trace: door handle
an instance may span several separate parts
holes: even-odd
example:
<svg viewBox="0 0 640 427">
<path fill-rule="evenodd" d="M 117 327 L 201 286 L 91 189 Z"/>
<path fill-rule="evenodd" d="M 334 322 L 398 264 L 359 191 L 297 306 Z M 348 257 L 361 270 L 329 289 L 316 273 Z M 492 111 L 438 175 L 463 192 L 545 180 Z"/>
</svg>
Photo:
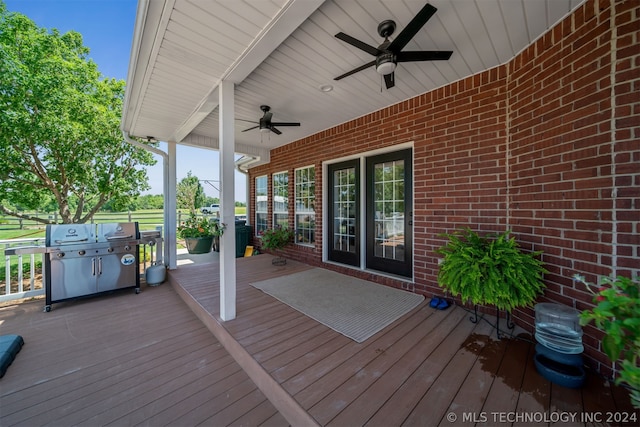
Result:
<svg viewBox="0 0 640 427">
<path fill-rule="evenodd" d="M 102 273 L 102 257 L 101 257 L 99 258 L 98 259 L 98 267 L 99 267 L 98 271 L 98 275 L 101 275 Z"/>
<path fill-rule="evenodd" d="M 95 276 L 96 274 L 96 259 L 94 258 L 92 258 L 92 275 Z"/>
</svg>

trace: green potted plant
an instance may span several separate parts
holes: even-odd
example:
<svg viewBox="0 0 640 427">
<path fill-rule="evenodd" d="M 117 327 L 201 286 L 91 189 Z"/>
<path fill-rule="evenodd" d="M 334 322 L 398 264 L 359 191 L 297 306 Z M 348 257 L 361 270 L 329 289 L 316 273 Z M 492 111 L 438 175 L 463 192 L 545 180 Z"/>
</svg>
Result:
<svg viewBox="0 0 640 427">
<path fill-rule="evenodd" d="M 585 310 L 581 313 L 580 322 L 583 326 L 593 321 L 598 328 L 605 332 L 605 336 L 602 341 L 602 350 L 613 363 L 621 359 L 621 368 L 615 382 L 619 384 L 625 383 L 630 389 L 631 402 L 635 408 L 640 408 L 640 276 L 633 280 L 627 277 L 619 276 L 614 279 L 606 277 L 601 280 L 602 285 L 598 287 L 586 281 L 582 275 L 574 275 L 575 280 L 584 284 L 593 295 L 594 308 Z"/>
<path fill-rule="evenodd" d="M 178 228 L 178 236 L 185 240 L 185 245 L 190 254 L 201 254 L 210 252 L 213 245 L 214 238 L 223 234 L 224 229 L 224 225 L 214 220 L 211 220 L 205 217 L 199 217 L 192 213 L 188 219 L 180 224 Z"/>
<path fill-rule="evenodd" d="M 500 234 L 482 236 L 468 228 L 443 236 L 448 238 L 448 243 L 435 251 L 443 257 L 438 274 L 438 284 L 449 291 L 454 296 L 459 296 L 463 302 L 470 302 L 476 305 L 492 305 L 509 313 L 516 307 L 531 306 L 544 289 L 543 276 L 546 271 L 543 267 L 543 262 L 537 258 L 541 252 L 526 253 L 522 252 L 514 237 L 509 237 L 510 231 Z"/>
<path fill-rule="evenodd" d="M 281 249 L 292 241 L 295 235 L 293 231 L 277 225 L 276 227 L 264 230 L 259 233 L 261 237 L 261 248 L 271 250 L 278 254 Z M 286 259 L 281 256 L 277 256 L 271 261 L 275 265 L 281 265 L 286 264 Z"/>
</svg>

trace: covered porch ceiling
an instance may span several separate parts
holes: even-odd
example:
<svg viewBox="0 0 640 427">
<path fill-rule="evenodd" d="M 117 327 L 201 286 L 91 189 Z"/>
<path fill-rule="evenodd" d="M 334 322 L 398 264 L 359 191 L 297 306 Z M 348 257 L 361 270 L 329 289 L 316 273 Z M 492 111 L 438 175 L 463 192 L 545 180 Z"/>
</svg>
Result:
<svg viewBox="0 0 640 427">
<path fill-rule="evenodd" d="M 206 148 L 218 149 L 218 88 L 222 80 L 235 82 L 235 152 L 267 159 L 270 150 L 507 62 L 585 0 L 428 0 L 438 10 L 403 50 L 450 50 L 454 52 L 448 61 L 399 63 L 395 73 L 395 86 L 388 90 L 373 66 L 338 81 L 333 79 L 375 58 L 335 37 L 340 31 L 375 47 L 384 42 L 377 32 L 379 22 L 392 18 L 397 26 L 392 41 L 425 5 L 427 0 L 139 0 L 121 128 L 130 135 Z M 282 135 L 243 130 L 256 125 L 263 112 L 259 109 L 262 104 L 271 106 L 274 122 L 301 122 L 300 127 L 281 127 Z M 321 88 L 330 84 L 334 90 L 325 93 Z"/>
</svg>

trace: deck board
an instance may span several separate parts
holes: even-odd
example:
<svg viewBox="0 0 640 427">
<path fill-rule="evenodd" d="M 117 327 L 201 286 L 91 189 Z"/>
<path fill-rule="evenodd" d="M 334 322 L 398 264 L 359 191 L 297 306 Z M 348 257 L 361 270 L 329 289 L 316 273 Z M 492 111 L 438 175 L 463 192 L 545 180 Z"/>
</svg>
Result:
<svg viewBox="0 0 640 427">
<path fill-rule="evenodd" d="M 402 424 L 407 425 L 420 425 L 437 424 L 444 418 L 450 404 L 477 358 L 475 353 L 444 343 L 429 357 L 429 363 L 425 365 L 425 369 L 414 376 L 414 383 L 420 383 L 419 379 L 424 377 L 433 378 L 432 382 L 418 403 L 412 409 Z M 474 324 L 468 321 L 465 315 L 456 328 L 446 339 L 453 343 L 463 342 L 473 330 L 489 335 L 491 331 L 486 324 Z"/>
<path fill-rule="evenodd" d="M 551 384 L 537 373 L 534 362 L 534 357 L 535 351 L 533 346 L 530 346 L 526 361 L 525 372 L 521 388 L 524 392 L 519 394 L 516 412 L 521 413 L 544 413 L 548 412 L 550 403 L 549 398 Z M 530 424 L 524 421 L 514 423 L 514 426 L 526 426 Z"/>
<path fill-rule="evenodd" d="M 450 333 L 454 333 L 461 327 L 466 329 L 467 323 L 461 323 L 460 311 L 454 316 L 447 316 L 448 326 L 444 322 L 437 326 L 444 329 L 439 332 L 433 329 L 402 357 L 401 363 L 396 363 L 392 366 L 368 389 L 334 419 L 330 422 L 335 425 L 344 425 L 356 423 L 366 419 L 368 425 L 400 425 L 408 416 L 431 385 L 435 376 L 433 372 L 429 372 L 429 366 L 424 362 L 428 358 L 432 360 L 439 357 L 447 359 L 458 350 L 455 346 L 457 342 L 448 338 Z M 377 397 L 371 400 L 371 395 Z"/>
<path fill-rule="evenodd" d="M 460 312 L 449 311 L 441 313 L 449 314 L 442 320 L 438 321 L 437 315 L 429 317 L 430 325 L 419 325 L 384 352 L 384 357 L 377 357 L 364 368 L 341 386 L 339 390 L 324 398 L 323 405 L 316 405 L 312 414 L 317 413 L 316 417 L 323 425 L 330 421 L 336 425 L 348 425 L 356 421 L 359 416 L 361 422 L 364 417 L 364 413 L 358 411 L 358 404 L 352 410 L 351 405 L 357 397 L 370 402 L 378 402 L 385 401 L 390 396 L 384 396 L 384 390 L 379 393 L 375 393 L 376 389 L 371 387 L 378 379 L 395 366 L 412 366 L 410 353 L 414 353 L 413 364 L 418 359 L 424 360 L 424 354 L 430 348 L 437 348 L 457 326 L 461 318 Z M 326 410 L 328 404 L 335 404 L 335 402 L 344 402 L 344 409 L 335 420 L 329 420 L 327 415 L 320 413 Z M 399 386 L 393 382 L 399 378 L 395 376 L 390 378 L 384 378 L 384 383 L 388 385 L 388 389 L 393 390 Z M 411 393 L 421 393 L 414 389 Z M 455 353 L 456 349 L 451 352 Z"/>
<path fill-rule="evenodd" d="M 530 345 L 523 341 L 512 340 L 507 343 L 505 351 L 505 355 L 488 392 L 486 399 L 482 408 L 482 412 L 489 414 L 503 414 L 515 412 L 517 405 L 519 393 L 513 393 L 514 390 L 521 390 L 527 358 L 528 352 Z M 495 425 L 496 421 L 491 415 L 485 423 L 479 423 L 479 425 Z M 513 363 L 513 361 L 520 361 L 520 363 Z"/>
</svg>

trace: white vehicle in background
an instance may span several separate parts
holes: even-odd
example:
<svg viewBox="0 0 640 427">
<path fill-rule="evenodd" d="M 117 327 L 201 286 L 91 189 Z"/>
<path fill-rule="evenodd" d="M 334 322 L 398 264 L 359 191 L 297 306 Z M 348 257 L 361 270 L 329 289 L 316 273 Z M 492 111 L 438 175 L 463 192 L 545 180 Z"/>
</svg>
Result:
<svg viewBox="0 0 640 427">
<path fill-rule="evenodd" d="M 208 206 L 206 206 L 201 208 L 201 212 L 204 214 L 215 214 L 219 216 L 220 208 L 219 204 L 212 204 Z"/>
</svg>

